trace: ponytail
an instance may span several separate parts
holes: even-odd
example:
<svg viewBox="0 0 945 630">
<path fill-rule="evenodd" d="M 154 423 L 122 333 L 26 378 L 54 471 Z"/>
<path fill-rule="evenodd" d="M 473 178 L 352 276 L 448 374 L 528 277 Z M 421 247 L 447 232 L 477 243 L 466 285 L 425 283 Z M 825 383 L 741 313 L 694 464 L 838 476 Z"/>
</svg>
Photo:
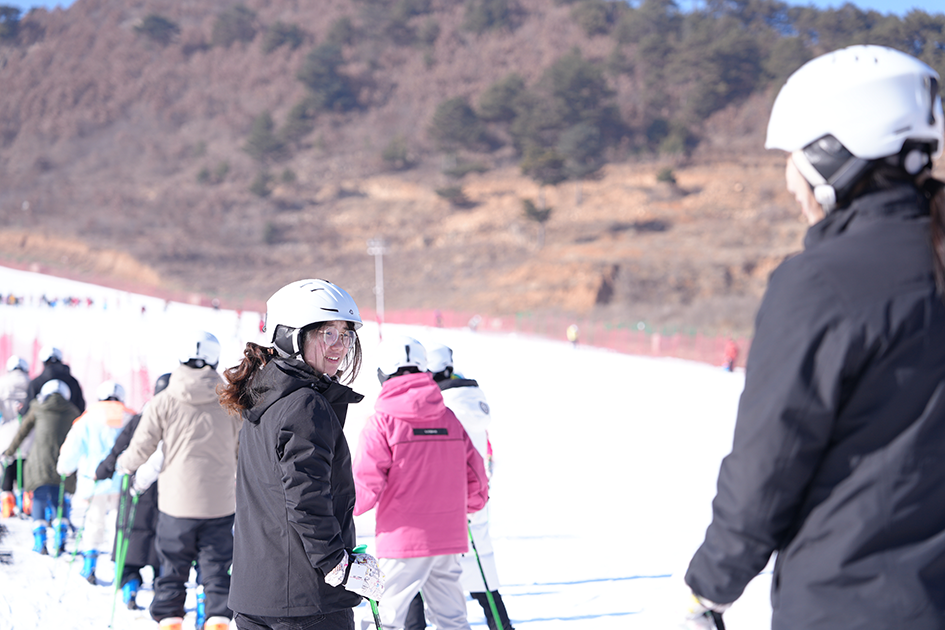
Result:
<svg viewBox="0 0 945 630">
<path fill-rule="evenodd" d="M 244 350 L 244 357 L 239 364 L 224 371 L 223 375 L 227 383 L 218 387 L 220 403 L 230 414 L 238 414 L 245 410 L 252 408 L 256 401 L 251 388 L 251 382 L 257 371 L 268 363 L 275 355 L 275 349 L 248 342 Z"/>
</svg>

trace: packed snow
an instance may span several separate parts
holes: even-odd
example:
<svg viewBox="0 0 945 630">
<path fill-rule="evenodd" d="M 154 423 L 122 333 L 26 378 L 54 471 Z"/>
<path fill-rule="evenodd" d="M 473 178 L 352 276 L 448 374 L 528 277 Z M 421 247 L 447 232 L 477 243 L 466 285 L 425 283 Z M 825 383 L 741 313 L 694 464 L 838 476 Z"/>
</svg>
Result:
<svg viewBox="0 0 945 630">
<path fill-rule="evenodd" d="M 566 630 L 655 629 L 680 627 L 687 594 L 681 577 L 708 524 L 719 463 L 730 448 L 738 399 L 745 375 L 709 365 L 664 358 L 639 357 L 533 337 L 414 326 L 384 325 L 380 333 L 398 332 L 452 346 L 457 371 L 478 381 L 490 401 L 495 465 L 489 510 L 503 597 L 515 630 Z M 0 293 L 24 298 L 19 306 L 0 305 L 0 360 L 15 352 L 29 359 L 33 376 L 41 370 L 34 358 L 43 343 L 59 345 L 89 398 L 100 381 L 113 377 L 129 390 L 129 404 L 137 410 L 149 395 L 154 378 L 177 365 L 177 350 L 196 328 L 212 331 L 222 342 L 221 370 L 238 362 L 246 341 L 261 342 L 258 314 L 197 307 L 0 267 Z M 31 521 L 11 517 L 0 522 L 9 530 L 0 547 L 13 555 L 10 564 L 0 564 L 0 630 L 120 628 L 156 628 L 144 610 L 128 611 L 114 591 L 112 563 L 101 557 L 97 572 L 101 585 L 91 586 L 80 577 L 81 557 L 44 557 L 32 552 Z M 379 336 L 377 323 L 367 321 L 360 332 L 365 366 L 354 386 L 366 399 L 351 408 L 345 431 L 353 450 L 379 389 L 373 357 Z M 770 570 L 764 571 L 724 617 L 729 630 L 756 630 L 770 626 Z M 357 519 L 359 541 L 373 548 L 373 511 Z M 487 627 L 480 606 L 468 599 L 469 621 L 475 630 Z M 195 593 L 190 583 L 184 628 L 194 629 Z M 148 573 L 137 602 L 146 607 L 152 595 Z M 65 296 L 80 298 L 78 306 L 62 305 Z M 373 306 L 371 296 L 355 296 L 366 307 Z"/>
</svg>

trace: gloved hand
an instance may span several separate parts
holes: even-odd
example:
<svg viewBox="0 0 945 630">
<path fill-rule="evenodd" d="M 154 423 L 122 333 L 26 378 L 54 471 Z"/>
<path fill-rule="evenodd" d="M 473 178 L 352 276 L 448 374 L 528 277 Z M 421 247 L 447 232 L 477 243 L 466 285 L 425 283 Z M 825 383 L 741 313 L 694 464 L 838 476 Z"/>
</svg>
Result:
<svg viewBox="0 0 945 630">
<path fill-rule="evenodd" d="M 10 465 L 14 461 L 14 457 L 8 455 L 0 454 L 0 468 L 5 468 Z"/>
<path fill-rule="evenodd" d="M 380 570 L 374 557 L 365 553 L 348 553 L 346 550 L 344 559 L 330 572 L 325 577 L 325 582 L 331 586 L 342 586 L 347 590 L 351 591 L 371 600 L 379 600 L 384 591 L 384 575 Z"/>
<path fill-rule="evenodd" d="M 732 604 L 718 604 L 694 594 L 690 593 L 687 610 L 683 627 L 687 630 L 724 630 L 724 625 L 722 621 L 722 613 L 729 608 Z"/>
</svg>

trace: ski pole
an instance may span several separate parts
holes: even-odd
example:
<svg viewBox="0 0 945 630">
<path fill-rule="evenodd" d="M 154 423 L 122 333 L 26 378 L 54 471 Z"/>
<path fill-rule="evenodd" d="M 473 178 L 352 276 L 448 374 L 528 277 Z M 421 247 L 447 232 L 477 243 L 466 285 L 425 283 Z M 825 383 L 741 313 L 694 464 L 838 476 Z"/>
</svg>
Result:
<svg viewBox="0 0 945 630">
<path fill-rule="evenodd" d="M 371 608 L 375 624 L 377 630 L 381 630 L 382 626 L 377 603 L 374 599 L 367 598 Z M 363 544 L 353 548 L 353 553 L 363 553 L 367 550 L 367 545 Z"/>
<path fill-rule="evenodd" d="M 54 526 L 54 543 L 56 547 L 55 552 L 57 558 L 61 553 L 61 545 L 64 545 L 65 537 L 61 532 L 62 528 L 62 516 L 64 504 L 65 487 L 66 475 L 61 475 L 56 519 Z M 60 541 L 60 536 L 63 539 Z"/>
<path fill-rule="evenodd" d="M 484 570 L 477 550 L 470 523 L 468 521 L 467 528 L 471 544 L 476 557 L 477 562 L 482 578 L 485 589 L 487 599 L 498 630 L 504 630 L 491 590 L 487 582 Z"/>
<path fill-rule="evenodd" d="M 120 590 L 131 530 L 133 526 L 138 498 L 137 494 L 132 494 L 131 505 L 120 526 L 116 548 L 116 560 L 113 599 L 109 628 L 113 627 L 114 618 L 117 595 Z M 124 475 L 122 482 L 122 495 L 119 517 L 121 521 L 126 503 L 126 497 L 130 482 L 130 475 Z"/>
</svg>

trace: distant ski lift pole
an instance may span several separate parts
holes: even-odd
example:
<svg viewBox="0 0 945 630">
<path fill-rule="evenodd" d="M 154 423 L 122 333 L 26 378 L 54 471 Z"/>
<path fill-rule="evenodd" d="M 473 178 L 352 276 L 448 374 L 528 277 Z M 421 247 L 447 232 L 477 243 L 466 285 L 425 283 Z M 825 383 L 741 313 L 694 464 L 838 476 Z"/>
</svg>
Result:
<svg viewBox="0 0 945 630">
<path fill-rule="evenodd" d="M 386 251 L 386 245 L 381 238 L 368 239 L 368 243 L 367 254 L 375 256 L 375 284 L 374 291 L 376 298 L 376 313 L 379 339 L 382 340 L 382 334 L 381 329 L 384 317 L 384 293 L 383 270 L 383 255 Z"/>
</svg>

